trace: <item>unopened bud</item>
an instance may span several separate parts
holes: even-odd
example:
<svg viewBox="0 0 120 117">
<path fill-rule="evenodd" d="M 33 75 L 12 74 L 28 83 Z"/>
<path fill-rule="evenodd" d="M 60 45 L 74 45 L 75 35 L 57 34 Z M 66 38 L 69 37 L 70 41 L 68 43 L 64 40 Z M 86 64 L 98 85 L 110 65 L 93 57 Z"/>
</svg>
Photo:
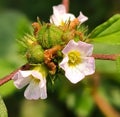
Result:
<svg viewBox="0 0 120 117">
<path fill-rule="evenodd" d="M 63 43 L 61 38 L 63 33 L 63 31 L 59 28 L 53 24 L 44 24 L 41 28 L 38 34 L 38 41 L 42 46 L 45 50 L 46 49 L 53 47 L 51 46 L 60 45 Z"/>
<path fill-rule="evenodd" d="M 33 45 L 35 46 L 30 46 L 32 47 L 28 48 L 27 54 L 27 58 L 30 63 L 40 63 L 44 61 L 44 51 L 40 45 Z"/>
</svg>

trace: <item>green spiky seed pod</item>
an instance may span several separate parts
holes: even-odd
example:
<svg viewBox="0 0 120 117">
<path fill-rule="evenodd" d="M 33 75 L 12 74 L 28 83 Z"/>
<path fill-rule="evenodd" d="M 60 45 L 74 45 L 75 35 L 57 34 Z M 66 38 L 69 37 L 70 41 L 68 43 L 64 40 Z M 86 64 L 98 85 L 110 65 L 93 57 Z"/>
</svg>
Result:
<svg viewBox="0 0 120 117">
<path fill-rule="evenodd" d="M 29 63 L 35 63 L 33 64 L 38 63 L 42 63 L 44 60 L 44 51 L 40 45 L 33 45 L 35 46 L 31 46 L 30 49 L 29 47 L 27 52 L 26 56 L 27 54 L 27 59 Z"/>
<path fill-rule="evenodd" d="M 63 42 L 61 38 L 63 33 L 63 31 L 59 28 L 53 24 L 43 24 L 43 25 L 40 30 L 38 34 L 38 43 L 39 41 L 40 45 L 43 45 L 41 46 L 45 49 L 51 48 L 52 46 L 59 45 L 63 44 Z"/>
<path fill-rule="evenodd" d="M 64 31 L 64 32 L 62 36 L 62 40 L 67 44 L 71 39 L 74 39 L 75 33 L 73 29 L 73 31 L 68 30 Z"/>
</svg>

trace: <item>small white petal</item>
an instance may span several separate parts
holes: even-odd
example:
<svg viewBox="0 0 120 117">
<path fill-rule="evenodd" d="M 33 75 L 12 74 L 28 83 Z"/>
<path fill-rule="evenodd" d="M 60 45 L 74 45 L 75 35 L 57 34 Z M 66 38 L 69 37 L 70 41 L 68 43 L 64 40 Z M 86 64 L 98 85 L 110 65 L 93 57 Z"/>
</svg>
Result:
<svg viewBox="0 0 120 117">
<path fill-rule="evenodd" d="M 67 56 L 65 57 L 64 58 L 59 65 L 63 70 L 66 70 L 66 68 L 68 61 L 68 57 Z"/>
<path fill-rule="evenodd" d="M 83 64 L 82 69 L 83 67 L 83 73 L 86 75 L 90 75 L 94 73 L 95 71 L 95 61 L 93 57 L 86 57 L 85 59 L 84 57 L 84 62 L 81 64 Z"/>
<path fill-rule="evenodd" d="M 73 83 L 75 83 L 73 84 L 77 83 L 82 80 L 85 76 L 81 71 L 78 71 L 80 70 L 74 67 L 72 68 L 73 67 L 69 67 L 67 70 L 66 68 L 65 75 L 67 78 L 68 79 Z"/>
<path fill-rule="evenodd" d="M 43 77 L 41 73 L 35 70 L 32 71 L 32 76 L 38 79 L 43 80 L 44 77 Z"/>
<path fill-rule="evenodd" d="M 39 87 L 40 87 L 40 98 L 42 99 L 46 99 L 47 97 L 46 82 L 46 80 L 43 80 L 45 81 L 41 83 Z"/>
<path fill-rule="evenodd" d="M 65 55 L 69 53 L 67 52 L 70 52 L 72 50 L 76 50 L 80 52 L 81 55 L 82 53 L 82 56 L 91 56 L 92 54 L 93 49 L 93 45 L 92 44 L 88 44 L 84 42 L 81 41 L 77 42 L 73 41 L 75 40 L 70 40 L 64 49 L 62 51 L 64 55 L 65 53 Z"/>
<path fill-rule="evenodd" d="M 53 12 L 55 15 L 60 14 L 61 14 L 61 15 L 66 13 L 66 10 L 64 5 L 61 4 L 57 6 L 53 6 Z"/>
<path fill-rule="evenodd" d="M 57 26 L 62 25 L 62 24 L 67 22 L 70 21 L 74 20 L 75 18 L 75 16 L 73 14 L 67 13 L 66 12 L 65 6 L 61 4 L 57 6 L 54 6 L 53 9 L 53 14 L 50 18 L 50 23 L 52 23 L 56 25 Z"/>
<path fill-rule="evenodd" d="M 21 71 L 20 69 L 20 75 L 21 73 L 22 77 L 27 77 L 31 75 L 32 71 L 32 70 Z"/>
<path fill-rule="evenodd" d="M 64 71 L 65 69 L 65 75 L 67 78 L 68 79 L 73 83 L 76 83 L 83 79 L 85 77 L 84 73 L 82 73 L 80 69 L 77 68 L 79 67 L 74 66 L 76 67 L 69 67 L 67 63 L 68 63 L 68 57 L 65 57 L 61 63 L 59 65 Z M 81 67 L 81 69 L 82 69 L 82 68 Z"/>
<path fill-rule="evenodd" d="M 30 82 L 30 78 L 28 77 L 23 77 L 21 73 L 21 71 L 18 71 L 13 77 L 12 79 L 14 80 L 14 85 L 19 89 L 23 88 L 25 86 Z"/>
<path fill-rule="evenodd" d="M 50 18 L 50 23 L 55 24 L 57 26 L 59 26 L 61 23 L 61 17 L 59 17 L 61 16 L 57 17 L 54 15 L 53 14 Z"/>
<path fill-rule="evenodd" d="M 62 49 L 62 53 L 66 55 L 66 53 L 67 55 L 69 51 L 74 50 L 75 50 L 78 45 L 79 44 L 74 41 L 75 40 L 70 40 L 63 50 Z"/>
<path fill-rule="evenodd" d="M 81 11 L 78 17 L 78 21 L 79 19 L 80 23 L 82 23 L 88 20 L 88 16 L 87 18 L 86 16 L 82 14 L 82 13 Z"/>
<path fill-rule="evenodd" d="M 75 18 L 76 17 L 72 14 L 68 13 L 64 14 L 63 14 L 61 19 L 64 23 L 70 21 L 74 20 Z"/>
<path fill-rule="evenodd" d="M 91 44 L 86 43 L 81 41 L 80 42 L 79 40 L 78 45 L 77 47 L 80 52 L 83 53 L 84 56 L 91 56 L 93 51 L 93 45 Z"/>
<path fill-rule="evenodd" d="M 66 14 L 66 11 L 64 5 L 60 4 L 61 5 L 55 6 L 53 8 L 53 14 L 50 18 L 50 23 L 52 23 L 58 26 L 61 24 L 62 20 L 62 15 Z"/>
<path fill-rule="evenodd" d="M 40 97 L 40 89 L 38 83 L 36 83 L 33 81 L 32 80 L 26 89 L 24 93 L 25 98 L 30 100 L 35 99 L 39 99 Z"/>
</svg>

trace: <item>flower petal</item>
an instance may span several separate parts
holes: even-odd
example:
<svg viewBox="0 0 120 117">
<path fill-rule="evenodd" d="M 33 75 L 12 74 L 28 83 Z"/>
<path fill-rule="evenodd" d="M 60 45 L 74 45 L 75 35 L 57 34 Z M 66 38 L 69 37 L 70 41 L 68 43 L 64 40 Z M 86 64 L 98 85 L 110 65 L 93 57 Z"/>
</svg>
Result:
<svg viewBox="0 0 120 117">
<path fill-rule="evenodd" d="M 95 71 L 95 61 L 93 57 L 88 57 L 84 58 L 84 61 L 81 66 L 82 68 L 82 72 L 86 75 L 90 75 L 94 73 Z"/>
<path fill-rule="evenodd" d="M 66 11 L 64 5 L 60 4 L 61 5 L 55 6 L 53 8 L 53 14 L 50 18 L 50 23 L 52 23 L 58 26 L 61 24 L 62 20 L 62 15 L 66 13 Z"/>
<path fill-rule="evenodd" d="M 32 74 L 32 70 L 21 71 L 20 69 L 20 75 L 21 73 L 22 77 L 27 77 L 31 75 Z"/>
<path fill-rule="evenodd" d="M 30 100 L 35 99 L 35 100 L 41 98 L 42 99 L 46 99 L 47 97 L 46 84 L 46 78 L 42 83 L 40 80 L 40 83 L 36 83 L 33 81 L 30 82 L 30 83 L 26 89 L 24 93 L 25 98 Z"/>
<path fill-rule="evenodd" d="M 80 23 L 82 23 L 88 20 L 88 19 L 89 18 L 84 15 L 83 14 L 81 11 L 78 17 L 78 21 L 79 19 Z"/>
<path fill-rule="evenodd" d="M 75 50 L 78 45 L 79 44 L 74 41 L 75 40 L 70 40 L 63 50 L 62 49 L 62 53 L 66 55 L 66 53 L 67 55 L 69 51 L 74 50 Z"/>
<path fill-rule="evenodd" d="M 64 71 L 66 68 L 66 66 L 68 61 L 68 57 L 67 56 L 63 58 L 63 59 L 59 65 Z"/>
<path fill-rule="evenodd" d="M 22 71 L 19 70 L 13 77 L 12 79 L 14 80 L 14 85 L 19 89 L 23 88 L 25 86 L 30 82 L 30 78 L 28 77 L 23 77 L 22 73 L 21 75 Z"/>
<path fill-rule="evenodd" d="M 26 89 L 24 93 L 25 98 L 30 100 L 35 99 L 39 99 L 40 97 L 40 89 L 38 83 L 36 83 L 33 81 L 32 80 Z"/>
<path fill-rule="evenodd" d="M 61 22 L 61 17 L 57 17 L 54 15 L 53 14 L 50 18 L 50 23 L 55 24 L 57 26 L 59 26 Z"/>
<path fill-rule="evenodd" d="M 79 41 L 78 44 L 77 48 L 80 52 L 80 53 L 84 55 L 82 56 L 91 56 L 93 51 L 93 45 L 91 44 L 86 43 L 81 41 Z"/>
<path fill-rule="evenodd" d="M 43 80 L 44 77 L 43 77 L 41 73 L 35 70 L 32 71 L 32 76 L 38 79 Z"/>
<path fill-rule="evenodd" d="M 68 63 L 68 57 L 65 57 L 61 63 L 58 65 L 65 71 L 65 75 L 67 78 L 68 79 L 73 83 L 75 84 L 76 83 L 83 79 L 85 77 L 84 73 L 82 73 L 80 69 L 79 70 L 76 66 L 74 67 L 69 67 L 67 63 Z"/>
<path fill-rule="evenodd" d="M 70 40 L 63 50 L 62 49 L 63 54 L 67 55 L 69 51 L 70 52 L 72 50 L 76 50 L 80 52 L 81 55 L 82 53 L 82 56 L 91 56 L 92 54 L 93 49 L 93 45 L 91 44 L 86 43 L 81 41 L 77 42 L 73 41 L 75 40 Z"/>
<path fill-rule="evenodd" d="M 46 78 L 44 81 L 40 83 L 39 88 L 40 86 L 40 98 L 42 99 L 46 99 L 47 97 L 46 82 Z"/>
<path fill-rule="evenodd" d="M 69 22 L 67 21 L 71 21 L 75 19 L 75 16 L 73 14 L 67 13 L 61 16 L 63 17 L 61 18 L 64 23 Z"/>
<path fill-rule="evenodd" d="M 55 15 L 60 14 L 62 15 L 66 13 L 66 10 L 64 5 L 60 4 L 61 5 L 53 6 L 53 12 Z"/>
<path fill-rule="evenodd" d="M 61 4 L 57 6 L 54 6 L 53 9 L 53 14 L 50 18 L 50 23 L 52 23 L 58 26 L 64 24 L 64 23 L 69 21 L 70 20 L 71 21 L 76 18 L 75 17 L 73 14 L 67 13 L 66 12 L 65 6 Z"/>
<path fill-rule="evenodd" d="M 74 83 L 77 83 L 85 77 L 85 75 L 83 73 L 79 71 L 80 70 L 75 67 L 70 67 L 65 70 L 65 75 L 69 81 L 70 80 L 72 83 L 76 84 Z"/>
</svg>

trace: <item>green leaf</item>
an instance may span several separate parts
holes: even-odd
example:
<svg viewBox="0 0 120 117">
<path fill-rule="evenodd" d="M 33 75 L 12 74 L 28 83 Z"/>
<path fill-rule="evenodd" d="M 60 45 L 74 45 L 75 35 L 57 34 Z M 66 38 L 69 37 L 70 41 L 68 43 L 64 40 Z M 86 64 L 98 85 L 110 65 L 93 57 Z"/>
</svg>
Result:
<svg viewBox="0 0 120 117">
<path fill-rule="evenodd" d="M 120 73 L 120 56 L 119 56 L 116 61 L 116 65 L 118 73 Z"/>
<path fill-rule="evenodd" d="M 21 53 L 18 53 L 18 45 L 16 39 L 19 38 L 25 34 L 23 33 L 28 33 L 29 29 L 30 23 L 26 16 L 25 15 L 20 13 L 16 11 L 10 11 L 5 10 L 7 11 L 0 12 L 0 79 L 5 76 L 9 74 L 13 71 L 18 68 L 25 63 L 25 59 L 21 55 Z M 0 94 L 3 96 L 7 96 L 13 93 L 15 90 L 16 89 L 12 81 L 9 81 L 9 82 L 1 86 L 0 87 Z"/>
<path fill-rule="evenodd" d="M 2 99 L 0 95 L 0 117 L 8 117 L 7 110 L 3 100 Z"/>
<path fill-rule="evenodd" d="M 117 14 L 115 15 L 109 19 L 109 20 L 102 24 L 97 27 L 91 32 L 90 37 L 93 43 L 102 43 L 111 44 L 120 45 L 120 14 Z"/>
</svg>

